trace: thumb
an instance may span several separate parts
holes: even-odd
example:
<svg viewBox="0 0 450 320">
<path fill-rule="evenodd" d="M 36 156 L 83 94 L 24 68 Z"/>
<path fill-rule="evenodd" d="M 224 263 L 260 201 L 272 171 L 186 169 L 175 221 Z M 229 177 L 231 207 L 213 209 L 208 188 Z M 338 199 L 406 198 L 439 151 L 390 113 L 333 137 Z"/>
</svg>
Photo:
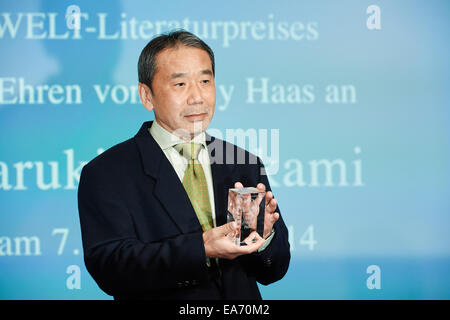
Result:
<svg viewBox="0 0 450 320">
<path fill-rule="evenodd" d="M 226 235 L 236 230 L 237 228 L 237 223 L 234 221 L 233 221 L 216 228 L 219 233 L 220 231 L 220 234 L 225 236 Z"/>
</svg>

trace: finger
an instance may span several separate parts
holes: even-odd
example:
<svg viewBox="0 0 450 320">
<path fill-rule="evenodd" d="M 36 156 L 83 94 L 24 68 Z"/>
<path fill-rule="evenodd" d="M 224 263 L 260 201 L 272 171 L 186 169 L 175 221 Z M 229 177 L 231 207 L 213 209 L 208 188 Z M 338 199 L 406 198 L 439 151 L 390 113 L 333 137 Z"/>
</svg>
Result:
<svg viewBox="0 0 450 320">
<path fill-rule="evenodd" d="M 243 252 L 248 253 L 246 254 L 251 253 L 257 250 L 264 244 L 265 240 L 256 232 L 253 232 L 243 241 L 248 245 L 241 247 Z"/>
<path fill-rule="evenodd" d="M 265 217 L 269 219 L 265 219 L 265 223 L 264 227 L 265 233 L 263 234 L 266 234 L 266 231 L 273 228 L 273 225 L 277 222 L 280 217 L 279 213 L 278 212 L 274 212 L 276 213 L 271 214 L 268 216 Z"/>
<path fill-rule="evenodd" d="M 258 232 L 252 232 L 246 239 L 246 245 L 244 246 L 234 246 L 231 251 L 230 253 L 232 257 L 231 259 L 233 259 L 237 257 L 245 254 L 249 254 L 257 250 L 264 244 L 265 240 L 256 233 Z M 256 238 L 256 242 L 251 241 Z"/>
<path fill-rule="evenodd" d="M 234 185 L 235 188 L 239 189 L 244 188 L 243 184 L 240 182 L 236 182 Z"/>
<path fill-rule="evenodd" d="M 276 210 L 277 206 L 277 200 L 273 198 L 272 200 L 271 198 L 271 200 L 266 207 L 266 212 L 272 213 Z"/>
<path fill-rule="evenodd" d="M 266 197 L 266 206 L 265 211 L 268 212 L 274 212 L 277 207 L 277 199 L 273 198 L 267 199 Z"/>
<path fill-rule="evenodd" d="M 271 191 L 267 191 L 269 192 L 266 192 L 265 201 L 265 205 L 266 207 L 269 203 L 274 197 L 272 192 Z"/>
<path fill-rule="evenodd" d="M 253 231 L 243 240 L 247 245 L 255 243 L 260 237 L 260 235 L 255 231 Z"/>
<path fill-rule="evenodd" d="M 218 227 L 216 227 L 217 231 L 218 232 L 220 236 L 224 236 L 235 231 L 237 228 L 237 223 L 234 221 L 228 223 Z"/>
<path fill-rule="evenodd" d="M 230 232 L 227 235 L 226 233 L 226 237 L 234 242 L 234 240 L 237 236 L 237 231 L 235 228 L 234 230 Z"/>
<path fill-rule="evenodd" d="M 275 223 L 279 218 L 280 217 L 278 212 L 275 212 L 272 216 L 272 223 Z"/>
<path fill-rule="evenodd" d="M 266 189 L 265 185 L 263 183 L 259 183 L 257 186 L 257 190 L 258 189 L 262 191 L 265 191 Z"/>
</svg>

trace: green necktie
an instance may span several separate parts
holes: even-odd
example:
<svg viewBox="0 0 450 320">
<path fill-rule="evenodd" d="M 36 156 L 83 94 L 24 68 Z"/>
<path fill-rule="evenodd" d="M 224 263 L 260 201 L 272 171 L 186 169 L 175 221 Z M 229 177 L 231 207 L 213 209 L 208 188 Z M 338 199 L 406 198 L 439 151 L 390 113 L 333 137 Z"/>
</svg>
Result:
<svg viewBox="0 0 450 320">
<path fill-rule="evenodd" d="M 200 223 L 204 232 L 213 227 L 212 215 L 206 179 L 202 166 L 198 159 L 198 156 L 203 144 L 190 142 L 192 143 L 184 143 L 173 146 L 180 154 L 188 160 L 188 165 L 185 172 L 182 183 L 188 195 Z"/>
</svg>

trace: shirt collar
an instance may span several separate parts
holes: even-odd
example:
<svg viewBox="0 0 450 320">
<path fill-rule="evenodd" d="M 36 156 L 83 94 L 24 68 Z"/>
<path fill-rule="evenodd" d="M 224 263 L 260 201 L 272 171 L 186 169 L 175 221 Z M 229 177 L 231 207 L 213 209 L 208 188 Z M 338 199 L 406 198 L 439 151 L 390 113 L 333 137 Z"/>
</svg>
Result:
<svg viewBox="0 0 450 320">
<path fill-rule="evenodd" d="M 178 144 L 187 142 L 177 136 L 168 131 L 160 125 L 154 120 L 151 127 L 149 129 L 150 134 L 151 134 L 162 150 L 168 149 Z M 193 138 L 190 142 L 194 142 L 202 144 L 204 148 L 207 148 L 205 132 L 203 131 Z"/>
</svg>

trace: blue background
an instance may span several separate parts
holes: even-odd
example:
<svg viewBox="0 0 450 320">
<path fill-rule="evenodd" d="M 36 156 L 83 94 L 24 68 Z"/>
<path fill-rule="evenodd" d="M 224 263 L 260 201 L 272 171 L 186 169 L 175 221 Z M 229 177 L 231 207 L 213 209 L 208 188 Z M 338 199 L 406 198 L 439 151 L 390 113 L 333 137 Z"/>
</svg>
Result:
<svg viewBox="0 0 450 320">
<path fill-rule="evenodd" d="M 271 23 L 314 22 L 316 36 L 311 39 L 254 39 L 247 30 L 247 38 L 224 41 L 223 29 L 219 29 L 216 39 L 209 35 L 203 37 L 216 53 L 216 85 L 235 86 L 227 109 L 218 108 L 225 103 L 217 91 L 216 112 L 210 128 L 225 134 L 226 129 L 278 129 L 279 133 L 278 171 L 268 177 L 290 233 L 292 261 L 286 277 L 274 284 L 260 287 L 264 299 L 450 299 L 450 252 L 449 215 L 450 172 L 449 51 L 450 3 L 446 1 L 234 1 L 2 1 L 0 5 L 0 78 L 22 78 L 30 85 L 79 85 L 82 90 L 82 104 L 18 103 L 0 103 L 0 179 L 7 179 L 12 189 L 0 188 L 0 299 L 111 299 L 97 287 L 83 265 L 81 241 L 75 186 L 67 188 L 67 160 L 72 149 L 75 168 L 96 156 L 99 148 L 106 149 L 134 135 L 142 123 L 154 117 L 138 102 L 114 103 L 109 96 L 101 104 L 92 85 L 137 85 L 137 58 L 149 39 L 98 39 L 98 33 L 85 32 L 86 27 L 98 27 L 98 13 L 107 13 L 107 34 L 120 30 L 120 23 L 134 17 L 138 20 L 193 21 L 261 21 L 267 26 Z M 35 34 L 49 32 L 49 12 L 57 13 L 55 29 L 58 35 L 68 31 L 64 18 L 68 5 L 77 4 L 90 18 L 82 21 L 81 39 L 63 39 L 27 39 L 27 20 L 24 16 L 13 38 L 5 25 L 5 12 L 15 24 L 18 13 L 43 12 L 43 29 L 35 28 Z M 268 78 L 270 98 L 272 85 L 312 85 L 315 99 L 310 103 L 262 103 L 260 93 L 254 93 L 255 103 L 248 103 L 248 78 L 260 87 L 262 78 Z M 322 172 L 317 186 L 311 186 L 310 161 L 322 159 L 345 161 L 348 186 L 339 186 L 339 171 L 334 172 L 332 186 L 326 186 Z M 50 183 L 50 161 L 57 162 L 60 188 L 41 190 L 36 183 L 36 164 L 24 173 L 25 190 L 14 190 L 17 182 L 15 163 L 28 161 L 44 164 L 44 182 Z M 6 241 L 22 236 L 39 238 L 40 255 L 8 254 Z M 326 103 L 327 85 L 354 85 L 356 94 L 354 103 Z M 368 30 L 366 8 L 373 3 L 381 8 L 381 30 Z M 366 284 L 369 265 L 378 265 L 381 271 L 381 288 L 370 290 Z M 81 289 L 69 289 L 66 284 L 70 264 L 81 268 Z M 56 228 L 68 229 L 68 235 L 62 254 L 57 255 L 61 234 L 51 235 Z M 363 186 L 354 185 L 354 160 L 361 162 Z M 296 185 L 295 163 L 302 164 L 304 185 Z M 3 83 L 3 99 L 14 98 L 5 88 L 17 90 L 8 82 Z M 317 242 L 311 247 L 300 243 L 309 236 Z M 267 166 L 273 159 L 262 157 Z"/>
</svg>

